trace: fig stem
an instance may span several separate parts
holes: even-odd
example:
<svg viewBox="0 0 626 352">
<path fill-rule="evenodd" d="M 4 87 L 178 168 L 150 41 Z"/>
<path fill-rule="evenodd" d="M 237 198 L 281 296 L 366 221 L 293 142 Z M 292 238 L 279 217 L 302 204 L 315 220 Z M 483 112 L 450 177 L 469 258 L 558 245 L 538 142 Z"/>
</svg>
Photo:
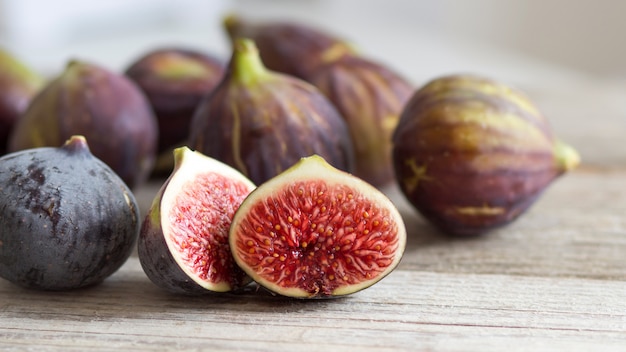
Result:
<svg viewBox="0 0 626 352">
<path fill-rule="evenodd" d="M 261 79 L 269 74 L 269 70 L 264 65 L 260 57 L 258 49 L 254 41 L 246 38 L 237 38 L 234 43 L 234 50 L 230 65 L 232 77 L 236 81 L 244 85 L 250 85 L 254 84 Z"/>
<path fill-rule="evenodd" d="M 579 154 L 574 148 L 560 140 L 555 140 L 554 147 L 554 153 L 558 168 L 564 172 L 570 171 L 579 165 L 581 160 Z"/>
<path fill-rule="evenodd" d="M 85 153 L 83 152 L 91 153 L 85 137 L 81 135 L 72 135 L 64 144 L 62 147 L 65 150 L 71 153 Z"/>
</svg>

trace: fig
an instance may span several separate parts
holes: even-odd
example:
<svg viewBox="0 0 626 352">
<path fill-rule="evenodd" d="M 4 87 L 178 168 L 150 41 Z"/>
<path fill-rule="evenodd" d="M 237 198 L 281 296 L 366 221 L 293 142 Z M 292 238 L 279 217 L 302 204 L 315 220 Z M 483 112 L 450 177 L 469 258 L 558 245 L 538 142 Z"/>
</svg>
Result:
<svg viewBox="0 0 626 352">
<path fill-rule="evenodd" d="M 160 156 L 164 152 L 170 157 L 174 148 L 186 144 L 191 119 L 196 108 L 203 96 L 210 92 L 220 82 L 225 70 L 225 63 L 220 59 L 209 54 L 192 49 L 176 47 L 163 47 L 151 50 L 137 59 L 126 69 L 125 74 L 139 86 L 149 100 L 158 122 L 160 132 L 157 151 Z M 171 168 L 167 168 L 167 173 L 171 172 Z"/>
<path fill-rule="evenodd" d="M 394 181 L 394 175 L 391 154 L 392 146 L 391 139 L 398 122 L 400 114 L 404 106 L 414 91 L 413 86 L 397 73 L 377 62 L 358 56 L 346 56 L 321 66 L 310 76 L 309 81 L 324 93 L 337 108 L 346 121 L 350 132 L 353 143 L 356 163 L 354 174 L 375 186 L 380 187 Z"/>
<path fill-rule="evenodd" d="M 476 75 L 449 75 L 434 79 L 415 92 L 405 107 L 393 136 L 393 160 L 398 182 L 404 195 L 423 216 L 444 232 L 455 235 L 477 235 L 512 222 L 527 210 L 556 178 L 577 166 L 580 160 L 576 151 L 555 137 L 547 120 L 530 100 L 521 92 L 500 82 Z"/>
<path fill-rule="evenodd" d="M 35 71 L 22 62 L 8 51 L 0 49 L 0 155 L 6 154 L 9 134 L 17 120 L 26 109 L 32 98 L 44 86 L 44 79 Z"/>
<path fill-rule="evenodd" d="M 158 128 L 155 116 L 145 96 L 135 84 L 123 75 L 115 73 L 101 66 L 83 61 L 71 60 L 61 75 L 47 84 L 33 99 L 25 112 L 15 125 L 9 139 L 9 151 L 13 152 L 31 148 L 59 145 L 73 135 L 83 135 L 89 141 L 91 152 L 115 171 L 131 188 L 135 188 L 146 180 L 152 169 L 156 155 Z"/>
<path fill-rule="evenodd" d="M 223 162 L 237 169 L 258 185 L 277 175 L 298 161 L 302 157 L 317 153 L 326 159 L 333 167 L 352 172 L 354 161 L 353 149 L 346 123 L 332 104 L 319 90 L 310 84 L 295 77 L 270 71 L 264 67 L 254 42 L 248 39 L 239 39 L 235 43 L 228 70 L 220 84 L 200 103 L 192 121 L 189 139 L 190 148 Z"/>
<path fill-rule="evenodd" d="M 302 159 L 290 168 L 258 187 L 248 195 L 235 214 L 229 232 L 230 247 L 236 262 L 253 280 L 275 294 L 298 298 L 329 298 L 345 296 L 369 287 L 388 275 L 400 263 L 406 244 L 406 230 L 401 216 L 394 204 L 381 192 L 373 186 L 353 175 L 334 168 L 317 154 Z"/>
<path fill-rule="evenodd" d="M 233 215 L 243 200 L 256 186 L 236 169 L 184 146 L 174 149 L 175 168 L 155 196 L 149 211 L 142 224 L 138 244 L 138 256 L 143 269 L 152 282 L 164 290 L 174 293 L 196 294 L 233 291 L 245 286 L 251 280 L 235 264 L 229 249 L 228 232 Z"/>
<path fill-rule="evenodd" d="M 133 250 L 139 230 L 139 208 L 132 192 L 112 169 L 91 154 L 84 136 L 73 136 L 60 147 L 44 147 L 25 150 L 8 154 L 0 158 L 0 277 L 23 287 L 44 290 L 68 290 L 98 284 L 111 275 L 127 260 Z"/>
<path fill-rule="evenodd" d="M 310 74 L 322 64 L 347 55 L 352 55 L 355 51 L 348 42 L 331 34 L 314 27 L 287 21 L 272 21 L 255 23 L 234 14 L 229 14 L 223 21 L 224 28 L 233 42 L 240 38 L 247 38 L 255 42 L 260 52 L 261 59 L 268 69 L 276 71 L 307 80 Z"/>
</svg>

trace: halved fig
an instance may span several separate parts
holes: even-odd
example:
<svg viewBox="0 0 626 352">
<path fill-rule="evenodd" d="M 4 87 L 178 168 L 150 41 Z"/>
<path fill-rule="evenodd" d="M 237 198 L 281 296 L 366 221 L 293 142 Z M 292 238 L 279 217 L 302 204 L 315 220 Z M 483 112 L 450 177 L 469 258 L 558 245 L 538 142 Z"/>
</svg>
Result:
<svg viewBox="0 0 626 352">
<path fill-rule="evenodd" d="M 234 216 L 229 235 L 230 247 L 236 263 L 256 282 L 270 291 L 284 296 L 300 298 L 327 298 L 348 295 L 373 285 L 392 271 L 400 261 L 406 245 L 406 229 L 400 214 L 394 204 L 381 192 L 361 179 L 333 167 L 317 154 L 302 159 L 290 168 L 256 188 L 243 202 Z"/>
<path fill-rule="evenodd" d="M 253 183 L 236 170 L 225 164 L 185 147 L 179 147 L 174 150 L 174 169 L 155 197 L 141 228 L 138 244 L 138 255 L 143 269 L 152 282 L 169 292 L 194 294 L 212 292 L 228 292 L 245 286 L 251 280 L 233 261 L 228 242 L 228 232 L 234 214 L 243 200 L 255 187 Z"/>
</svg>

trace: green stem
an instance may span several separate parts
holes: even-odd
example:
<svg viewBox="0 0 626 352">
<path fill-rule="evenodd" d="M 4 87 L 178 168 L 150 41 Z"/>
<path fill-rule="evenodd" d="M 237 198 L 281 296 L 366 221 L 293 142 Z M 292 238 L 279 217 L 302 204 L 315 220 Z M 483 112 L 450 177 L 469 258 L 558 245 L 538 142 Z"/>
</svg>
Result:
<svg viewBox="0 0 626 352">
<path fill-rule="evenodd" d="M 244 38 L 239 38 L 234 41 L 233 56 L 230 65 L 233 80 L 247 86 L 252 85 L 270 75 L 270 71 L 265 67 L 260 57 L 256 44 L 252 40 Z"/>
<path fill-rule="evenodd" d="M 576 150 L 572 147 L 559 140 L 556 140 L 554 146 L 554 153 L 558 168 L 564 172 L 570 171 L 579 165 L 581 160 L 580 156 Z"/>
</svg>

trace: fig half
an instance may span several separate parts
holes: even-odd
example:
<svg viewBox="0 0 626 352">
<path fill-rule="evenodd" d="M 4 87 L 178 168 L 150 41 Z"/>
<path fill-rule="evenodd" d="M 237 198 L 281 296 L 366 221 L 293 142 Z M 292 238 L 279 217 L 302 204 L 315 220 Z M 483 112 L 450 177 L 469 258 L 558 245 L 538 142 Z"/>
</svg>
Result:
<svg viewBox="0 0 626 352">
<path fill-rule="evenodd" d="M 233 215 L 243 200 L 256 186 L 236 170 L 225 164 L 185 147 L 179 147 L 174 150 L 175 167 L 172 173 L 159 190 L 142 225 L 138 243 L 138 255 L 143 269 L 152 282 L 163 289 L 173 293 L 198 294 L 212 292 L 228 292 L 244 286 L 250 281 L 243 271 L 237 267 L 231 256 L 228 241 L 228 233 Z"/>
<path fill-rule="evenodd" d="M 243 202 L 236 213 L 231 225 L 229 236 L 230 247 L 236 262 L 253 280 L 270 291 L 285 296 L 301 298 L 326 298 L 343 296 L 359 291 L 376 283 L 392 271 L 400 261 L 406 245 L 406 230 L 400 214 L 392 202 L 381 192 L 361 179 L 332 167 L 319 155 L 303 158 L 292 167 L 258 187 Z"/>
<path fill-rule="evenodd" d="M 36 148 L 8 154 L 0 159 L 0 277 L 23 287 L 46 290 L 63 290 L 74 289 L 99 283 L 116 271 L 129 257 L 136 241 L 140 225 L 138 205 L 131 191 L 112 169 L 91 154 L 84 136 L 73 136 L 61 147 L 48 147 Z"/>
</svg>

